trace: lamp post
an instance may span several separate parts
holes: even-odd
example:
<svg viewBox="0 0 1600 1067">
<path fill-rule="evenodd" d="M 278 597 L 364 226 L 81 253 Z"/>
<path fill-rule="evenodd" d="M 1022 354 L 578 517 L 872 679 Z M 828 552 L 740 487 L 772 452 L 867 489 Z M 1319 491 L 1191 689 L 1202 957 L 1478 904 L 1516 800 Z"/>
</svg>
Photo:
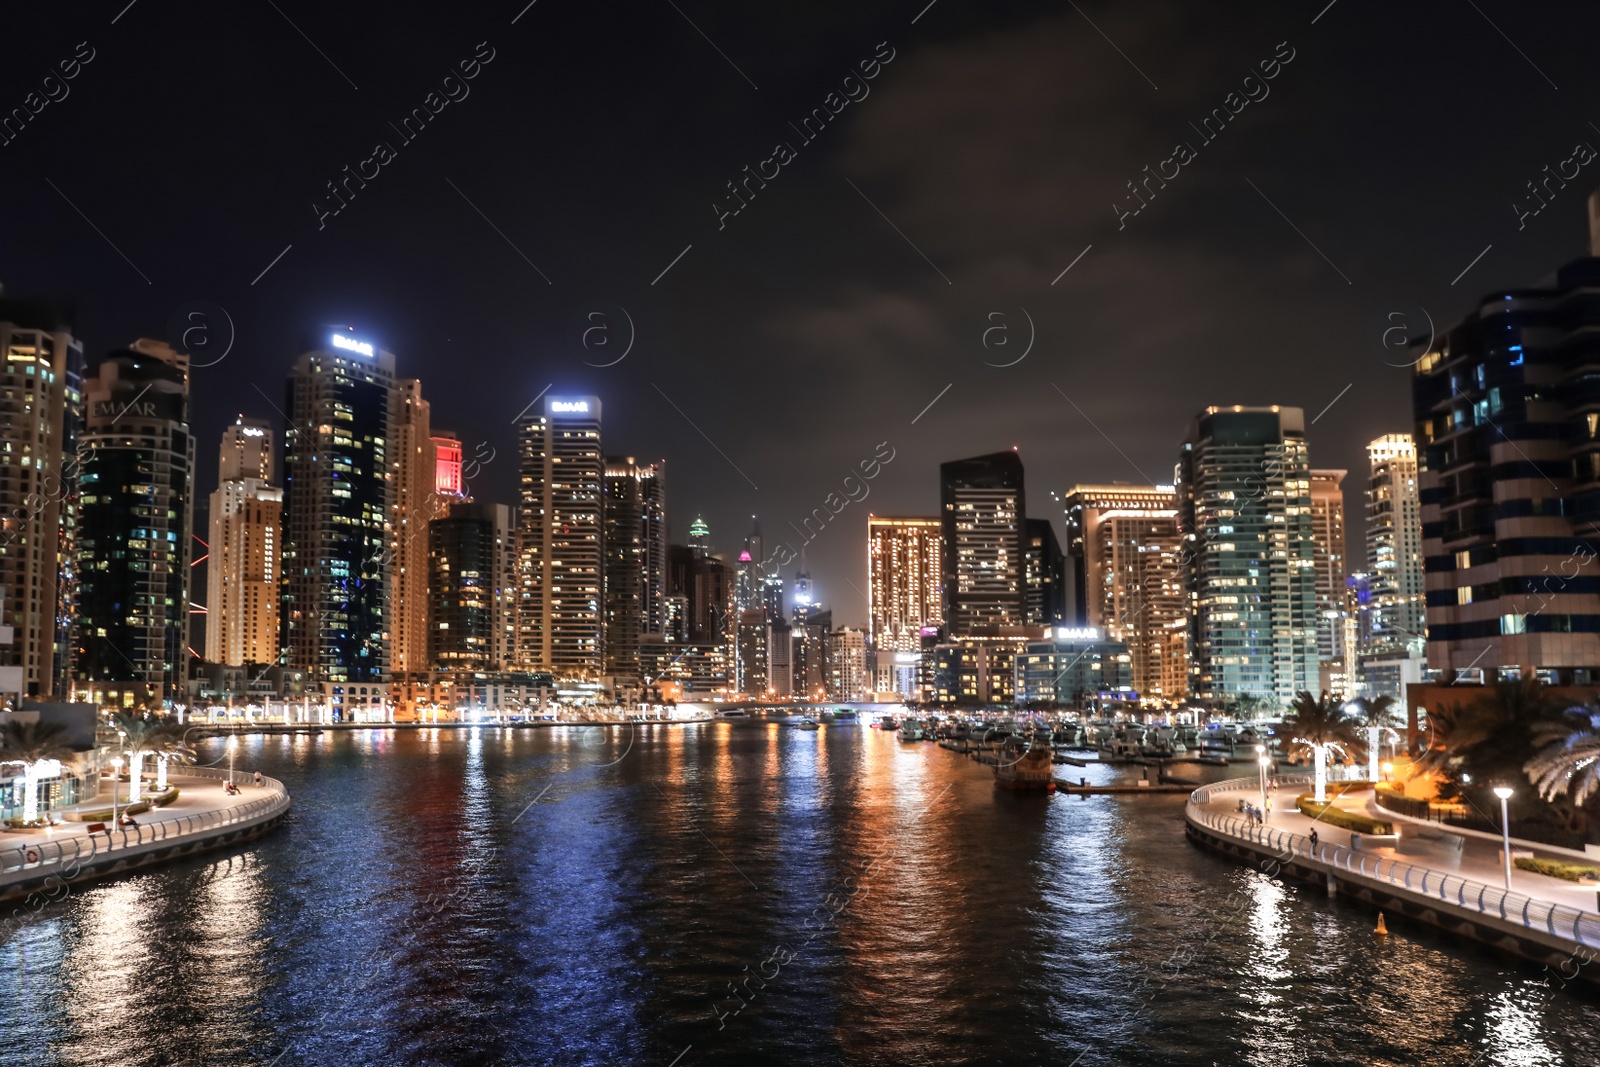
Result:
<svg viewBox="0 0 1600 1067">
<path fill-rule="evenodd" d="M 119 756 L 113 758 L 111 762 L 113 769 L 113 816 L 112 823 L 113 827 L 118 825 L 118 785 L 123 759 Z"/>
<path fill-rule="evenodd" d="M 1500 799 L 1502 812 L 1503 850 L 1506 890 L 1509 892 L 1511 888 L 1511 875 L 1512 867 L 1510 838 L 1509 833 L 1508 801 L 1514 792 L 1509 786 L 1496 786 L 1492 792 Z"/>
<path fill-rule="evenodd" d="M 230 787 L 234 785 L 234 764 L 235 754 L 237 747 L 237 735 L 230 735 L 227 746 L 229 761 L 229 772 L 228 783 Z"/>
<path fill-rule="evenodd" d="M 1260 769 L 1261 807 L 1264 820 L 1267 810 L 1267 787 L 1266 772 L 1271 760 L 1266 753 L 1265 746 L 1258 743 L 1255 747 L 1257 754 L 1257 761 Z"/>
</svg>

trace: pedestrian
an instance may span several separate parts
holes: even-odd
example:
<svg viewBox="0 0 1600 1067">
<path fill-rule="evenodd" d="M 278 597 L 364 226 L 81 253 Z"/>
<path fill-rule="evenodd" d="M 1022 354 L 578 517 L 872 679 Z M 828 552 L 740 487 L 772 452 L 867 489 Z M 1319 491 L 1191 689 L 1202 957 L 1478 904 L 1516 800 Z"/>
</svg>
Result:
<svg viewBox="0 0 1600 1067">
<path fill-rule="evenodd" d="M 258 769 L 254 774 L 254 784 L 258 787 L 262 787 L 264 784 L 264 779 L 262 774 Z"/>
<path fill-rule="evenodd" d="M 1312 849 L 1314 853 L 1318 847 L 1319 838 L 1317 830 L 1314 827 L 1310 832 L 1309 838 Z"/>
</svg>

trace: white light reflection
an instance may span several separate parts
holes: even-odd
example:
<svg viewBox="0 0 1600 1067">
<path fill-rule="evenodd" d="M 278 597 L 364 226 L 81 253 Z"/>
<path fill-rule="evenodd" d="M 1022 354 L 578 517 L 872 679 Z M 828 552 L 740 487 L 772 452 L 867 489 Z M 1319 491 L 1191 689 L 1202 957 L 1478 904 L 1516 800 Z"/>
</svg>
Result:
<svg viewBox="0 0 1600 1067">
<path fill-rule="evenodd" d="M 1563 1060 L 1559 1053 L 1541 1038 L 1540 1015 L 1543 1006 L 1539 993 L 1544 992 L 1543 986 L 1504 989 L 1495 996 L 1486 1011 L 1486 1040 L 1488 1049 L 1484 1057 L 1485 1063 L 1503 1067 L 1538 1067 L 1561 1064 Z"/>
<path fill-rule="evenodd" d="M 1245 1026 L 1240 1038 L 1246 1050 L 1246 1063 L 1265 1066 L 1304 1062 L 1296 1051 L 1297 1009 L 1294 1003 L 1288 937 L 1291 933 L 1285 907 L 1290 893 L 1282 884 L 1262 874 L 1251 871 L 1246 888 L 1251 904 L 1248 926 L 1252 945 L 1239 981 L 1240 1017 Z"/>
</svg>

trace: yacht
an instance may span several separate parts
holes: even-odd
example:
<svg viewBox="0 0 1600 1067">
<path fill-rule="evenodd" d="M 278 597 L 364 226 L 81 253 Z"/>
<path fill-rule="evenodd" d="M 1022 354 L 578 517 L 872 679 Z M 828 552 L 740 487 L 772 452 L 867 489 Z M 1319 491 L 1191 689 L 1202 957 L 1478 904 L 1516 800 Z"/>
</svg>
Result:
<svg viewBox="0 0 1600 1067">
<path fill-rule="evenodd" d="M 719 710 L 716 714 L 717 718 L 725 720 L 745 720 L 750 718 L 749 713 L 742 709 L 727 709 Z"/>
<path fill-rule="evenodd" d="M 906 718 L 899 726 L 897 735 L 899 740 L 905 742 L 922 740 L 924 733 L 924 725 L 920 720 L 913 718 Z"/>
<path fill-rule="evenodd" d="M 818 730 L 820 727 L 817 721 L 809 717 L 804 717 L 797 722 L 797 727 L 802 730 Z"/>
</svg>

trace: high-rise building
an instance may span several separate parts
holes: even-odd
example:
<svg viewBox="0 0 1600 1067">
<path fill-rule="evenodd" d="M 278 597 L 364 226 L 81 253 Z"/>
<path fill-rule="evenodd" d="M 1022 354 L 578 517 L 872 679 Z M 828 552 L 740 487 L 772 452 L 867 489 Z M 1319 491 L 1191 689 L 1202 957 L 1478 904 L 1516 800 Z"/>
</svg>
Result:
<svg viewBox="0 0 1600 1067">
<path fill-rule="evenodd" d="M 1342 483 L 1348 472 L 1343 470 L 1310 470 L 1310 493 L 1318 624 L 1318 654 L 1322 661 L 1342 660 L 1344 656 L 1343 632 L 1347 591 L 1346 587 L 1347 573 L 1345 519 Z"/>
<path fill-rule="evenodd" d="M 437 517 L 442 517 L 451 504 L 464 500 L 467 495 L 463 472 L 463 455 L 461 442 L 455 434 L 435 429 L 431 438 L 435 458 L 434 489 L 437 505 Z"/>
<path fill-rule="evenodd" d="M 310 685 L 384 685 L 390 680 L 388 580 L 394 548 L 389 529 L 395 506 L 394 426 L 402 399 L 396 386 L 394 354 L 338 330 L 298 358 L 288 378 L 284 457 L 284 578 L 283 639 L 289 667 L 305 670 Z"/>
<path fill-rule="evenodd" d="M 420 380 L 408 379 L 396 383 L 389 454 L 392 464 L 392 503 L 387 557 L 390 652 L 389 667 L 392 674 L 400 677 L 428 670 L 428 612 L 429 522 L 439 514 L 442 499 L 437 492 L 438 467 L 431 427 L 431 405 L 422 395 Z"/>
<path fill-rule="evenodd" d="M 1131 700 L 1133 688 L 1132 656 L 1127 644 L 1105 638 L 1097 628 L 1052 628 L 1046 640 L 1027 643 L 1014 659 L 1014 699 L 1018 705 L 1040 702 L 1078 708 L 1100 708 L 1102 701 Z"/>
<path fill-rule="evenodd" d="M 697 516 L 690 524 L 688 540 L 688 548 L 698 548 L 708 553 L 711 551 L 709 527 L 701 516 Z"/>
<path fill-rule="evenodd" d="M 770 622 L 764 609 L 758 606 L 742 610 L 738 616 L 735 636 L 737 651 L 734 684 L 736 690 L 753 697 L 765 695 L 769 689 L 769 650 Z"/>
<path fill-rule="evenodd" d="M 605 672 L 625 683 L 636 684 L 640 678 L 639 642 L 642 635 L 664 632 L 666 562 L 664 490 L 664 463 L 641 464 L 631 457 L 609 457 L 605 463 L 603 521 L 604 566 L 603 570 L 605 653 Z"/>
<path fill-rule="evenodd" d="M 947 633 L 956 638 L 1001 628 L 1024 625 L 1026 613 L 1025 539 L 1026 513 L 1022 462 L 1014 450 L 941 464 L 942 575 L 944 583 L 943 608 Z"/>
<path fill-rule="evenodd" d="M 943 618 L 943 582 L 941 536 L 942 523 L 939 518 L 894 517 L 869 515 L 867 524 L 869 640 L 875 649 L 897 651 L 920 652 L 922 628 L 941 625 Z"/>
<path fill-rule="evenodd" d="M 429 538 L 427 660 L 432 669 L 444 671 L 503 672 L 511 668 L 515 644 L 518 593 L 516 540 L 510 508 L 504 504 L 451 503 L 445 516 L 429 522 Z"/>
<path fill-rule="evenodd" d="M 76 689 L 83 700 L 126 707 L 168 705 L 185 699 L 190 656 L 187 647 L 194 454 L 194 443 L 189 431 L 188 357 L 157 341 L 142 339 L 100 361 L 85 389 L 89 412 L 80 448 L 80 516 L 78 560 Z"/>
<path fill-rule="evenodd" d="M 721 643 L 730 629 L 728 610 L 733 585 L 731 573 L 725 562 L 699 546 L 670 545 L 668 549 L 668 565 L 667 584 L 671 596 L 682 598 L 684 640 L 693 644 Z"/>
<path fill-rule="evenodd" d="M 1370 624 L 1362 629 L 1366 651 L 1408 649 L 1423 654 L 1426 640 L 1426 616 L 1421 507 L 1419 495 L 1417 450 L 1410 433 L 1380 436 L 1368 445 L 1370 474 L 1366 498 L 1366 561 L 1370 579 Z"/>
<path fill-rule="evenodd" d="M 1051 521 L 1047 519 L 1027 519 L 1025 529 L 1025 604 L 1024 621 L 1026 625 L 1049 626 L 1064 621 L 1068 610 L 1067 604 L 1065 559 Z"/>
<path fill-rule="evenodd" d="M 516 421 L 519 434 L 520 507 L 518 512 L 520 556 L 519 655 L 526 668 L 552 672 L 558 681 L 592 681 L 604 673 L 603 530 L 604 463 L 601 442 L 601 405 L 598 397 L 546 397 L 539 413 L 526 413 Z"/>
<path fill-rule="evenodd" d="M 1600 196 L 1590 197 L 1591 257 L 1574 260 L 1537 285 L 1491 293 L 1459 325 L 1438 337 L 1414 367 L 1413 392 L 1425 572 L 1428 664 L 1449 682 L 1531 677 L 1561 685 L 1592 685 L 1600 680 L 1600 563 L 1593 545 L 1600 509 L 1600 367 L 1589 339 L 1600 324 L 1600 311 L 1590 295 L 1600 284 Z"/>
<path fill-rule="evenodd" d="M 1194 420 L 1180 454 L 1177 484 L 1189 604 L 1192 691 L 1198 699 L 1223 702 L 1249 695 L 1282 705 L 1291 702 L 1298 692 L 1319 690 L 1314 543 L 1310 493 L 1310 472 L 1302 409 L 1275 407 L 1209 407 Z"/>
<path fill-rule="evenodd" d="M 844 701 L 860 700 L 873 685 L 867 667 L 867 635 L 859 629 L 843 627 L 828 634 L 830 680 L 828 686 L 829 698 Z"/>
<path fill-rule="evenodd" d="M 1132 686 L 1142 700 L 1160 703 L 1179 703 L 1188 697 L 1187 600 L 1184 587 L 1183 542 L 1179 527 L 1177 494 L 1173 486 L 1077 485 L 1068 492 L 1063 501 L 1076 594 L 1075 622 L 1102 632 L 1107 640 L 1127 644 L 1131 661 Z"/>
<path fill-rule="evenodd" d="M 282 573 L 280 559 L 283 550 L 282 489 L 273 485 L 274 469 L 270 423 L 241 416 L 224 431 L 220 452 L 218 488 L 210 495 L 205 654 L 209 662 L 232 666 L 276 663 L 279 656 L 279 616 Z"/>
<path fill-rule="evenodd" d="M 0 353 L 4 395 L 0 399 L 0 624 L 13 627 L 14 640 L 0 648 L 0 665 L 21 668 L 20 693 L 32 697 L 68 694 L 72 662 L 79 466 L 77 447 L 84 419 L 84 352 L 75 336 L 70 308 L 47 303 L 0 299 Z"/>
</svg>

